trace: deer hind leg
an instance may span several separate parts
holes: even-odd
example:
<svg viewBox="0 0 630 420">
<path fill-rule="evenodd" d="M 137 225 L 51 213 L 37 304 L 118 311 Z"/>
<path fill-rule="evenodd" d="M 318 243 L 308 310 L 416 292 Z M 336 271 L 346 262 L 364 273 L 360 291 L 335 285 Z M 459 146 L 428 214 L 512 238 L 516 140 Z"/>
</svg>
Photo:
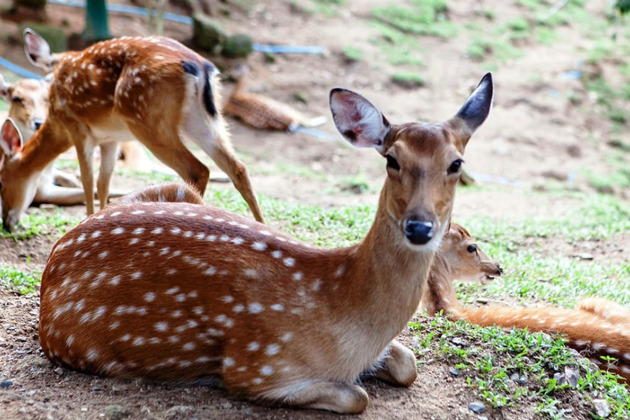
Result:
<svg viewBox="0 0 630 420">
<path fill-rule="evenodd" d="M 368 404 L 369 398 L 365 390 L 358 386 L 353 384 L 347 384 L 336 382 L 310 382 L 293 385 L 282 389 L 277 389 L 270 392 L 273 400 L 279 401 L 286 405 L 295 407 L 327 410 L 343 414 L 357 414 L 363 412 Z"/>
<path fill-rule="evenodd" d="M 150 127 L 138 121 L 128 121 L 128 126 L 133 135 L 141 142 L 163 163 L 174 170 L 180 177 L 195 187 L 201 196 L 203 196 L 209 177 L 209 169 L 193 155 L 185 146 L 176 128 L 164 125 L 155 127 Z"/>
<path fill-rule="evenodd" d="M 105 208 L 107 204 L 109 196 L 109 191 L 110 183 L 116 160 L 117 150 L 117 144 L 114 142 L 100 144 L 101 156 L 101 161 L 97 183 L 97 191 L 101 209 Z"/>
<path fill-rule="evenodd" d="M 390 384 L 397 386 L 403 386 L 408 387 L 413 383 L 417 376 L 416 359 L 414 353 L 410 350 L 406 348 L 397 341 L 393 340 L 388 347 L 384 356 L 379 361 L 375 373 L 378 378 Z"/>
<path fill-rule="evenodd" d="M 232 149 L 228 134 L 225 132 L 223 119 L 219 117 L 215 120 L 210 120 L 207 116 L 197 113 L 191 113 L 187 118 L 182 128 L 186 135 L 211 157 L 220 169 L 226 173 L 236 188 L 243 197 L 250 208 L 256 220 L 264 224 L 264 220 L 258 202 L 253 190 L 246 166 L 236 157 Z"/>
</svg>

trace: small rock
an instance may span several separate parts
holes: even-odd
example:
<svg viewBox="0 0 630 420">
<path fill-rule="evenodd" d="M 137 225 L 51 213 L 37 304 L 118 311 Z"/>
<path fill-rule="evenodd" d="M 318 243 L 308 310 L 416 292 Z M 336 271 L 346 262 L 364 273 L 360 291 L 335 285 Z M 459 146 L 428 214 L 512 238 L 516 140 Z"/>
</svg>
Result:
<svg viewBox="0 0 630 420">
<path fill-rule="evenodd" d="M 519 375 L 521 374 L 514 372 L 510 377 L 511 380 L 520 385 L 525 385 L 527 382 L 527 376 L 525 375 Z"/>
<path fill-rule="evenodd" d="M 59 375 L 63 375 L 64 371 L 63 368 L 59 367 L 57 367 L 52 371 L 55 373 Z"/>
<path fill-rule="evenodd" d="M 195 13 L 193 16 L 193 39 L 196 45 L 208 52 L 215 52 L 226 39 L 227 37 L 221 25 L 215 20 L 201 13 Z"/>
<path fill-rule="evenodd" d="M 490 301 L 488 299 L 483 297 L 480 297 L 476 299 L 476 302 L 482 304 L 486 304 Z"/>
<path fill-rule="evenodd" d="M 94 391 L 101 391 L 102 389 L 101 387 L 95 386 L 96 387 L 92 387 L 91 390 Z"/>
<path fill-rule="evenodd" d="M 459 369 L 455 368 L 451 368 L 450 367 L 449 372 L 452 376 L 456 377 L 460 376 L 461 373 Z"/>
<path fill-rule="evenodd" d="M 467 345 L 466 341 L 458 337 L 453 337 L 451 340 L 452 343 L 462 348 L 467 346 Z"/>
<path fill-rule="evenodd" d="M 36 392 L 37 394 L 37 390 L 30 390 L 32 391 L 28 391 L 27 395 L 29 396 L 33 396 Z"/>
<path fill-rule="evenodd" d="M 557 372 L 556 374 L 555 372 L 553 379 L 556 380 L 556 384 L 558 385 L 562 385 L 566 382 L 566 378 L 564 374 Z"/>
<path fill-rule="evenodd" d="M 593 402 L 593 407 L 596 415 L 602 418 L 606 418 L 610 415 L 610 411 L 608 403 L 605 400 L 601 399 L 594 399 Z"/>
<path fill-rule="evenodd" d="M 253 50 L 253 42 L 250 36 L 243 34 L 236 34 L 227 37 L 222 47 L 221 53 L 226 57 L 230 58 L 234 58 L 245 57 L 250 54 Z"/>
<path fill-rule="evenodd" d="M 580 369 L 575 368 L 565 367 L 564 375 L 568 384 L 574 389 L 577 385 L 580 377 L 579 370 Z"/>
<path fill-rule="evenodd" d="M 105 417 L 111 420 L 119 420 L 127 417 L 131 415 L 131 410 L 126 407 L 119 405 L 111 405 L 104 408 L 103 413 Z"/>
<path fill-rule="evenodd" d="M 8 388 L 13 385 L 13 382 L 9 380 L 5 380 L 5 381 L 0 382 L 0 388 Z"/>
<path fill-rule="evenodd" d="M 486 411 L 486 407 L 484 403 L 477 401 L 468 404 L 468 409 L 472 411 L 476 414 L 481 414 L 485 412 Z"/>
</svg>

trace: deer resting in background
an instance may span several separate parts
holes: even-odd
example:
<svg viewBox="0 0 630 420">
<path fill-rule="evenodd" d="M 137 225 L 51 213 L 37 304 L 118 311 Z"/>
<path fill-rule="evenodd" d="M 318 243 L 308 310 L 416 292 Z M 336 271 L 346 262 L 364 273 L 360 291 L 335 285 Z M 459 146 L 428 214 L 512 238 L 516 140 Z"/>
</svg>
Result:
<svg viewBox="0 0 630 420">
<path fill-rule="evenodd" d="M 112 205 L 83 221 L 55 244 L 42 277 L 39 336 L 44 353 L 54 362 L 84 372 L 109 376 L 139 377 L 160 381 L 184 382 L 218 377 L 229 392 L 253 399 L 344 413 L 362 413 L 368 402 L 368 394 L 355 382 L 362 372 L 375 366 L 377 377 L 397 386 L 410 386 L 417 376 L 414 353 L 394 340 L 417 309 L 433 259 L 448 226 L 465 147 L 474 131 L 485 121 L 491 107 L 493 88 L 491 74 L 486 75 L 456 115 L 445 122 L 432 124 L 408 123 L 393 126 L 367 98 L 339 87 L 331 90 L 330 101 L 334 122 L 346 140 L 356 146 L 375 148 L 386 160 L 386 178 L 373 224 L 363 241 L 351 247 L 336 249 L 316 249 L 269 227 L 221 209 L 186 203 L 146 202 Z"/>
<path fill-rule="evenodd" d="M 98 43 L 82 51 L 52 54 L 47 43 L 28 28 L 25 32 L 25 46 L 28 56 L 35 65 L 54 72 L 50 85 L 48 118 L 23 149 L 11 150 L 0 173 L 2 179 L 3 223 L 6 228 L 14 226 L 33 198 L 40 173 L 58 155 L 74 145 L 77 151 L 84 191 L 94 191 L 92 160 L 94 147 L 99 146 L 101 150 L 101 162 L 97 185 L 101 209 L 107 204 L 110 181 L 116 156 L 116 142 L 126 139 L 130 132 L 161 161 L 171 168 L 203 194 L 209 178 L 209 170 L 184 145 L 182 136 L 186 136 L 208 154 L 229 177 L 242 195 L 258 221 L 263 220 L 246 168 L 235 156 L 219 107 L 217 69 L 207 60 L 174 40 L 160 37 L 115 39 Z M 91 215 L 94 211 L 93 194 L 85 194 L 87 213 Z"/>
<path fill-rule="evenodd" d="M 546 307 L 524 308 L 501 307 L 497 306 L 474 308 L 464 307 L 458 302 L 452 282 L 454 278 L 462 278 L 467 267 L 471 275 L 479 277 L 478 269 L 491 277 L 501 274 L 502 269 L 480 251 L 477 245 L 472 242 L 465 246 L 466 238 L 470 238 L 468 232 L 460 225 L 452 224 L 435 259 L 429 277 L 427 290 L 423 297 L 420 308 L 432 316 L 441 310 L 453 320 L 465 320 L 481 326 L 491 326 L 495 325 L 506 328 L 526 328 L 530 331 L 553 331 L 562 334 L 567 340 L 567 345 L 580 351 L 601 369 L 612 371 L 630 382 L 630 309 L 603 298 L 584 298 L 578 304 L 578 309 Z M 617 358 L 617 363 L 609 363 L 601 359 L 602 355 Z M 464 249 L 469 252 L 469 256 L 465 255 Z"/>
</svg>

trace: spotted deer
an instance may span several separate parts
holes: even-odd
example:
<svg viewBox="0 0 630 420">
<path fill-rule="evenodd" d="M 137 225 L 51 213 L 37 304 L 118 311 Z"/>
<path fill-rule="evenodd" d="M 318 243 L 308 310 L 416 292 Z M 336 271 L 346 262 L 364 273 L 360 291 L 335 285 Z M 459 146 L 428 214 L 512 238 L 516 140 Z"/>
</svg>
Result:
<svg viewBox="0 0 630 420">
<path fill-rule="evenodd" d="M 47 43 L 28 28 L 25 32 L 25 43 L 28 56 L 35 65 L 54 71 L 50 87 L 48 117 L 33 138 L 20 150 L 16 150 L 5 163 L 0 174 L 2 178 L 3 225 L 13 227 L 33 197 L 39 174 L 58 155 L 74 145 L 78 155 L 83 191 L 94 191 L 92 160 L 94 147 L 99 146 L 101 150 L 101 162 L 97 185 L 101 209 L 107 204 L 110 182 L 116 155 L 116 143 L 131 133 L 161 161 L 171 168 L 203 194 L 209 177 L 209 170 L 183 145 L 182 136 L 187 137 L 207 153 L 230 178 L 249 206 L 256 220 L 264 221 L 246 169 L 235 156 L 219 107 L 217 70 L 211 63 L 174 40 L 160 37 L 119 38 L 98 43 L 82 51 L 52 54 Z M 94 213 L 94 201 L 91 194 L 85 194 L 88 215 Z"/>
<path fill-rule="evenodd" d="M 503 270 L 499 264 L 484 253 L 463 226 L 452 222 L 435 257 L 428 278 L 427 287 L 420 302 L 419 311 L 432 316 L 441 311 L 446 314 L 454 307 L 459 305 L 453 285 L 453 280 L 468 281 L 480 281 L 485 284 L 502 275 Z"/>
<path fill-rule="evenodd" d="M 368 402 L 367 392 L 354 383 L 362 372 L 375 366 L 376 377 L 398 386 L 410 386 L 417 376 L 415 356 L 394 339 L 417 309 L 433 258 L 449 223 L 464 150 L 473 132 L 484 122 L 491 108 L 493 88 L 491 74 L 487 74 L 454 117 L 435 124 L 407 123 L 393 126 L 366 97 L 339 87 L 330 92 L 330 105 L 336 127 L 347 141 L 356 146 L 375 148 L 386 160 L 387 173 L 373 224 L 361 243 L 341 249 L 316 249 L 272 228 L 218 208 L 187 203 L 137 202 L 110 206 L 83 221 L 55 244 L 42 277 L 39 337 L 44 353 L 54 362 L 84 372 L 109 376 L 140 377 L 153 380 L 183 382 L 218 377 L 229 392 L 253 399 L 344 413 L 362 413 Z"/>
</svg>

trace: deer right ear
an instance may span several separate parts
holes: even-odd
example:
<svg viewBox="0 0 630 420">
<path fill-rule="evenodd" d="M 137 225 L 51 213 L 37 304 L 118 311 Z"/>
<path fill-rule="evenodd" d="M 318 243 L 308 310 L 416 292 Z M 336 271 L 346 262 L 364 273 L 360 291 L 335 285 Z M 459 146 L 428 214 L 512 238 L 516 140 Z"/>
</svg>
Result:
<svg viewBox="0 0 630 420">
<path fill-rule="evenodd" d="M 17 127 L 11 118 L 7 118 L 0 129 L 0 148 L 5 156 L 12 157 L 20 151 L 22 147 L 23 143 L 22 137 Z"/>
<path fill-rule="evenodd" d="M 346 140 L 358 147 L 371 147 L 375 148 L 382 153 L 385 139 L 390 129 L 390 124 L 380 111 L 366 98 L 356 93 L 346 89 L 340 88 L 333 88 L 330 94 L 330 106 L 336 127 Z"/>
<path fill-rule="evenodd" d="M 50 47 L 46 40 L 30 28 L 25 28 L 23 33 L 25 45 L 24 46 L 26 55 L 30 62 L 35 66 L 43 69 L 49 71 L 52 69 L 54 62 Z"/>
</svg>

